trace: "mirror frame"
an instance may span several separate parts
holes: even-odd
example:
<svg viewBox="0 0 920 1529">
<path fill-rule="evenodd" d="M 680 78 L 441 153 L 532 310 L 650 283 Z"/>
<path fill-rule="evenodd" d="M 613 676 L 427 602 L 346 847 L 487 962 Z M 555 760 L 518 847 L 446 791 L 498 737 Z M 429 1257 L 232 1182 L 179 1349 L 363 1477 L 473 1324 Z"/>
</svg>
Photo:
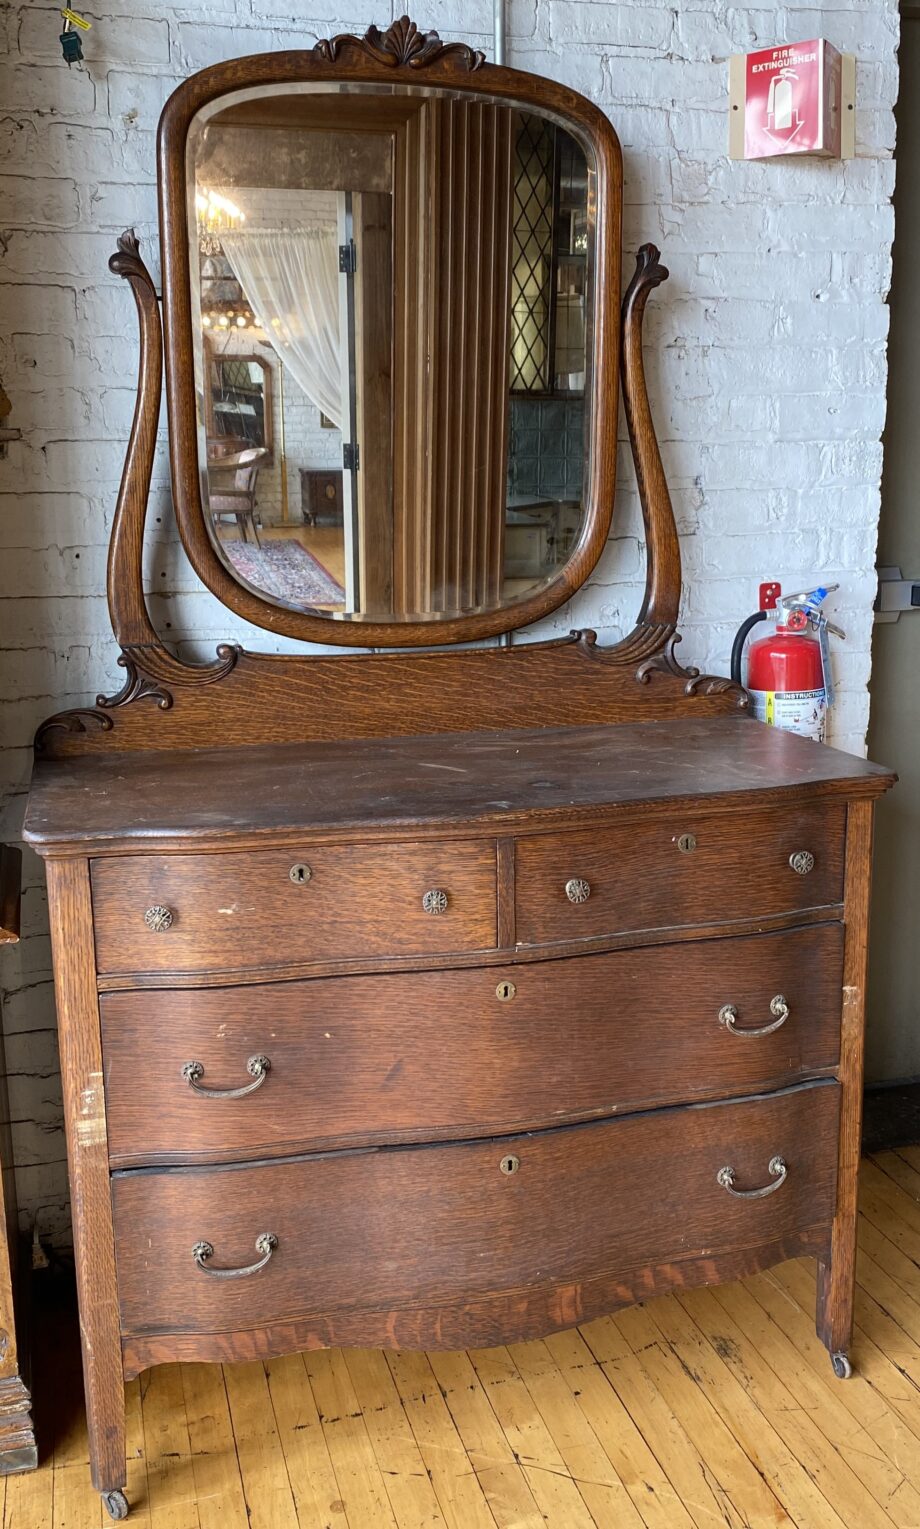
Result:
<svg viewBox="0 0 920 1529">
<path fill-rule="evenodd" d="M 362 39 L 345 34 L 317 42 L 311 50 L 254 55 L 214 65 L 190 77 L 169 98 L 161 115 L 157 144 L 167 401 L 173 498 L 180 536 L 195 573 L 222 604 L 253 625 L 280 635 L 332 647 L 429 647 L 487 639 L 532 624 L 559 608 L 580 589 L 601 557 L 611 526 L 615 486 L 619 387 L 622 194 L 622 160 L 619 142 L 609 119 L 587 99 L 562 84 L 528 73 L 486 63 L 483 54 L 460 42 L 442 43 L 436 32 L 422 32 L 404 16 L 382 32 L 372 25 Z M 225 94 L 261 86 L 353 82 L 398 86 L 431 85 L 463 95 L 493 97 L 553 114 L 589 144 L 595 156 L 597 193 L 593 322 L 591 329 L 591 454 L 581 534 L 570 559 L 555 576 L 504 606 L 451 617 L 393 621 L 335 618 L 278 606 L 236 581 L 219 557 L 208 532 L 201 497 L 193 355 L 193 323 L 187 204 L 186 146 L 189 130 L 197 112 Z"/>
</svg>

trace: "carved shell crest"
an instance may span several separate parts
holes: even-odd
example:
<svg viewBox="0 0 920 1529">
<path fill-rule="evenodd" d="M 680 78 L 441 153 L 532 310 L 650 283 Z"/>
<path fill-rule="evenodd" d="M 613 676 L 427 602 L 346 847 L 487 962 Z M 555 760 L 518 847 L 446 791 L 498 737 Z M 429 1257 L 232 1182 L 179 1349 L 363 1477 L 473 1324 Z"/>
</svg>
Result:
<svg viewBox="0 0 920 1529">
<path fill-rule="evenodd" d="M 342 48 L 349 45 L 369 55 L 374 61 L 389 67 L 401 66 L 419 69 L 447 56 L 454 56 L 466 63 L 471 71 L 479 68 L 485 61 L 485 55 L 463 43 L 443 43 L 435 30 L 423 31 L 405 15 L 394 21 L 383 33 L 375 24 L 369 27 L 362 39 L 347 33 L 318 41 L 313 49 L 314 55 L 328 62 L 335 62 Z"/>
</svg>

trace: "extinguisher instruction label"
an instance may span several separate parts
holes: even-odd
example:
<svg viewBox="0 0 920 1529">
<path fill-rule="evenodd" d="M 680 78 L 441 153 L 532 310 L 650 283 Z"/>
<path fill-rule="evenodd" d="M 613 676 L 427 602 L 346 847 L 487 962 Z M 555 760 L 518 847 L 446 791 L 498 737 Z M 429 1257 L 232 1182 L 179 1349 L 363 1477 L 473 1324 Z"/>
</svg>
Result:
<svg viewBox="0 0 920 1529">
<path fill-rule="evenodd" d="M 822 689 L 791 692 L 751 691 L 754 705 L 754 714 L 757 720 L 820 742 L 824 742 L 827 708 L 826 690 Z"/>
</svg>

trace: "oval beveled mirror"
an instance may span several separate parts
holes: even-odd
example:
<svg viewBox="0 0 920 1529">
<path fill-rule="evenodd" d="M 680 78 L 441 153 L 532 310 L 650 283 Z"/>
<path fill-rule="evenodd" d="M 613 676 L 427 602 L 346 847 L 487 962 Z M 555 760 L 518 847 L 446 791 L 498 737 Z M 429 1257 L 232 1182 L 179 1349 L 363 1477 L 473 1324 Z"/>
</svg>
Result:
<svg viewBox="0 0 920 1529">
<path fill-rule="evenodd" d="M 334 643 L 441 641 L 509 629 L 556 607 L 577 588 L 603 548 L 612 507 L 619 293 L 613 293 L 613 335 L 603 333 L 601 278 L 618 267 L 619 191 L 616 139 L 607 124 L 600 175 L 596 136 L 559 95 L 600 116 L 575 94 L 505 69 L 476 66 L 476 87 L 422 83 L 422 71 L 383 67 L 384 81 L 351 77 L 273 80 L 220 90 L 187 114 L 181 205 L 172 174 L 164 197 L 166 240 L 188 270 L 184 302 L 166 310 L 171 411 L 192 374 L 194 419 L 180 437 L 195 453 L 184 474 L 200 505 L 196 530 L 181 467 L 175 475 L 181 527 L 197 570 L 222 598 L 259 624 Z M 191 343 L 176 375 L 177 320 L 186 304 Z M 176 245 L 181 210 L 185 248 Z"/>
</svg>

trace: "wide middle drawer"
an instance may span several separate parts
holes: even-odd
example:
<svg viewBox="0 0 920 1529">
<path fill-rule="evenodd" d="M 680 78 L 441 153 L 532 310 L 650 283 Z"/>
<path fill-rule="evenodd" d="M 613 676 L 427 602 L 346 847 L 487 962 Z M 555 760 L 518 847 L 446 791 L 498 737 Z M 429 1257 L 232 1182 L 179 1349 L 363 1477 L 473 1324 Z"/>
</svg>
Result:
<svg viewBox="0 0 920 1529">
<path fill-rule="evenodd" d="M 323 844 L 306 848 L 206 854 L 125 856 L 93 861 L 92 876 L 97 962 L 100 973 L 221 971 L 386 956 L 444 954 L 494 948 L 496 940 L 496 856 L 494 840 L 440 843 Z"/>
<path fill-rule="evenodd" d="M 836 1066 L 839 1051 L 843 926 L 829 923 L 776 933 L 496 967 L 341 977 L 233 988 L 108 993 L 101 998 L 109 1144 L 115 1166 L 233 1159 L 332 1146 L 489 1135 L 692 1099 L 721 1097 L 779 1086 Z"/>
</svg>

